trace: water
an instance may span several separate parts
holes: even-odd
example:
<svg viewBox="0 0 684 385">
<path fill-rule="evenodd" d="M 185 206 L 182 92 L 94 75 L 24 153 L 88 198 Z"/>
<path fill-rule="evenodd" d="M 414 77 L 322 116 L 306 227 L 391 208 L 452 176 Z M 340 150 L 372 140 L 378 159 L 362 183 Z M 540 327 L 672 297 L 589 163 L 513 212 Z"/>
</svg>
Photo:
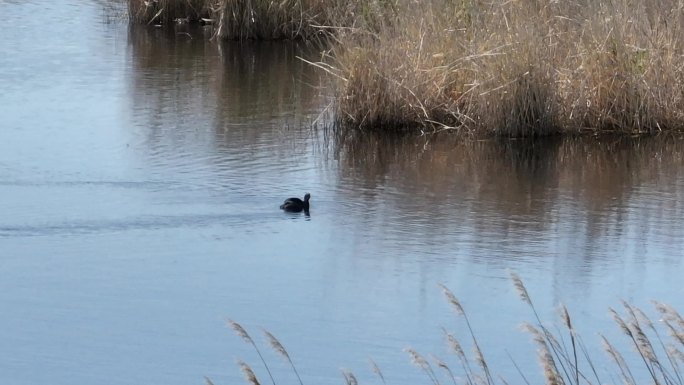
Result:
<svg viewBox="0 0 684 385">
<path fill-rule="evenodd" d="M 522 275 L 543 319 L 554 321 L 558 303 L 566 303 L 598 360 L 601 356 L 597 332 L 621 340 L 607 310 L 624 299 L 650 310 L 649 299 L 657 299 L 683 309 L 682 265 L 684 201 L 684 140 L 672 137 L 656 139 L 612 138 L 543 141 L 460 141 L 447 137 L 382 137 L 374 135 L 339 135 L 313 124 L 329 102 L 320 73 L 295 57 L 318 58 L 316 49 L 287 44 L 214 44 L 207 29 L 132 28 L 110 17 L 110 4 L 74 1 L 56 3 L 39 0 L 27 2 L 0 2 L 0 15 L 15 22 L 3 30 L 0 42 L 0 308 L 0 380 L 13 385 L 44 383 L 173 384 L 202 383 L 205 375 L 218 384 L 242 383 L 235 357 L 251 363 L 264 384 L 270 382 L 253 350 L 224 325 L 228 317 L 243 324 L 259 344 L 279 384 L 297 381 L 289 369 L 263 342 L 260 327 L 270 330 L 286 345 L 306 384 L 341 383 L 340 367 L 352 370 L 365 382 L 375 382 L 367 361 L 372 356 L 390 383 L 428 382 L 401 349 L 411 347 L 449 359 L 456 370 L 439 329 L 443 326 L 468 341 L 464 321 L 452 313 L 437 284 L 444 283 L 460 298 L 494 371 L 519 382 L 508 354 L 533 378 L 541 375 L 529 337 L 518 330 L 519 323 L 533 320 L 529 310 L 518 298 L 508 277 L 509 268 Z M 312 193 L 311 216 L 284 214 L 277 209 L 283 198 Z"/>
</svg>

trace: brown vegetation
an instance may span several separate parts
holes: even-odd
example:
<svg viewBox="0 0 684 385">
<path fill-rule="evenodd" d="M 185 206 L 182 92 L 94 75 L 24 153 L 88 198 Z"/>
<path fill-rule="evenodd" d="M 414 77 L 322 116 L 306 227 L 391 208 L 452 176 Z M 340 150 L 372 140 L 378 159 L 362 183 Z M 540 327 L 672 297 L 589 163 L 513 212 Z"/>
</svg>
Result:
<svg viewBox="0 0 684 385">
<path fill-rule="evenodd" d="M 540 136 L 563 132 L 599 131 L 638 134 L 684 129 L 684 4 L 679 0 L 666 0 L 652 3 L 629 0 L 594 1 L 590 0 L 549 1 L 531 0 L 362 0 L 280 0 L 129 0 L 129 15 L 139 23 L 161 22 L 167 23 L 180 18 L 192 21 L 208 18 L 218 20 L 217 35 L 223 39 L 293 39 L 318 40 L 330 38 L 333 43 L 327 59 L 316 64 L 332 76 L 336 98 L 335 116 L 338 126 L 367 129 L 394 130 L 404 128 L 435 131 L 453 130 L 513 137 Z"/>
<path fill-rule="evenodd" d="M 128 0 L 128 7 L 129 19 L 134 22 L 140 24 L 160 24 L 169 25 L 175 22 L 197 22 L 203 19 L 211 19 L 218 11 L 220 7 L 220 0 Z"/>
<path fill-rule="evenodd" d="M 647 3 L 629 0 L 595 1 L 587 0 L 555 1 L 521 0 L 431 0 L 422 2 L 397 1 L 396 17 L 376 32 L 350 30 L 341 35 L 331 57 L 333 68 L 329 70 L 337 79 L 337 117 L 342 126 L 395 129 L 405 127 L 437 130 L 450 129 L 492 133 L 504 136 L 533 136 L 587 130 L 632 133 L 653 133 L 684 128 L 684 69 L 681 59 L 684 54 L 683 3 L 675 0 Z"/>
</svg>

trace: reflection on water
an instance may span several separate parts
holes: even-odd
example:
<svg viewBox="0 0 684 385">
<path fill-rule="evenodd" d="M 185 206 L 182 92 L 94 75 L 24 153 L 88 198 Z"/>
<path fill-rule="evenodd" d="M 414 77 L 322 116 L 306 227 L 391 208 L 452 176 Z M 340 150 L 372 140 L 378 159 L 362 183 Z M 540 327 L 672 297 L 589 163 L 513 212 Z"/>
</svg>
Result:
<svg viewBox="0 0 684 385">
<path fill-rule="evenodd" d="M 489 247 L 506 262 L 508 250 L 511 258 L 518 258 L 518 253 L 504 247 L 508 242 L 540 257 L 556 253 L 565 258 L 580 254 L 588 260 L 595 258 L 622 258 L 621 252 L 615 252 L 629 240 L 642 240 L 665 248 L 675 255 L 682 249 L 681 230 L 670 226 L 653 231 L 651 223 L 670 223 L 682 215 L 681 175 L 683 140 L 676 138 L 607 138 L 552 139 L 533 141 L 486 141 L 470 142 L 448 137 L 412 138 L 390 138 L 365 134 L 354 138 L 341 138 L 338 150 L 340 161 L 340 186 L 353 187 L 339 191 L 341 201 L 373 203 L 366 208 L 370 217 L 380 218 L 381 226 L 397 227 L 397 239 L 392 239 L 393 245 L 419 230 L 443 245 L 445 237 L 464 237 L 473 242 L 475 247 Z"/>
<path fill-rule="evenodd" d="M 439 332 L 442 325 L 462 336 L 466 330 L 449 312 L 436 284 L 444 283 L 461 298 L 494 371 L 518 379 L 504 347 L 533 378 L 538 372 L 534 350 L 515 326 L 531 317 L 517 300 L 506 277 L 509 268 L 523 276 L 543 318 L 552 318 L 557 302 L 568 303 L 578 329 L 586 331 L 585 342 L 600 355 L 592 336 L 614 330 L 605 310 L 623 298 L 643 306 L 652 297 L 682 308 L 682 241 L 684 140 L 675 137 L 554 139 L 539 141 L 465 140 L 448 136 L 382 136 L 320 128 L 317 119 L 328 103 L 320 73 L 297 58 L 317 59 L 320 48 L 283 43 L 214 43 L 209 29 L 178 26 L 172 31 L 100 22 L 101 5 L 72 0 L 66 9 L 41 0 L 34 2 L 0 2 L 0 15 L 27 22 L 10 28 L 0 43 L 0 63 L 0 198 L 0 342 L 0 378 L 16 385 L 41 383 L 192 384 L 209 375 L 216 383 L 241 383 L 231 357 L 238 356 L 253 364 L 260 378 L 266 378 L 254 352 L 223 327 L 226 316 L 241 322 L 257 336 L 259 325 L 275 333 L 287 347 L 306 383 L 339 383 L 339 367 L 349 368 L 362 378 L 371 378 L 366 361 L 370 355 L 381 366 L 388 382 L 426 382 L 424 376 L 409 365 L 401 349 L 410 345 L 425 353 L 448 356 Z M 277 207 L 289 196 L 300 196 L 311 192 L 311 215 L 282 213 Z M 297 381 L 276 356 L 267 356 L 278 381 Z"/>
</svg>

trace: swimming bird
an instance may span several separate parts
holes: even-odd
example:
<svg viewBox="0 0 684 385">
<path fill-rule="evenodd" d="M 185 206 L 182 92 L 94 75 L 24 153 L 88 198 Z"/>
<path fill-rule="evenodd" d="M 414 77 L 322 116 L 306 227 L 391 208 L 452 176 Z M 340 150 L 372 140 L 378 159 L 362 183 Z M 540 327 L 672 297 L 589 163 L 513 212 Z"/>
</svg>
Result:
<svg viewBox="0 0 684 385">
<path fill-rule="evenodd" d="M 303 200 L 296 198 L 287 198 L 284 202 L 279 208 L 288 212 L 299 212 L 303 211 L 308 212 L 309 210 L 309 204 L 310 194 L 306 193 Z"/>
</svg>

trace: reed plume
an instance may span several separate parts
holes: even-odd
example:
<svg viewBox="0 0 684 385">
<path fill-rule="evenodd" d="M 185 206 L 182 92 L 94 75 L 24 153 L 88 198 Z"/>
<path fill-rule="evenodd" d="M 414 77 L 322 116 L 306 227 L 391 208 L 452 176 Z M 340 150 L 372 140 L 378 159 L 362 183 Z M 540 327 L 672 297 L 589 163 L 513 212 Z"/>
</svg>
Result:
<svg viewBox="0 0 684 385">
<path fill-rule="evenodd" d="M 232 320 L 228 319 L 227 322 L 230 327 L 235 331 L 238 336 L 242 338 L 245 342 L 249 343 L 254 348 L 263 364 L 273 384 L 275 385 L 275 381 L 267 364 L 261 352 L 257 346 L 254 341 L 244 328 L 238 323 Z M 247 374 L 244 369 L 248 369 L 251 373 L 251 369 L 249 366 L 243 365 L 244 363 L 240 361 L 240 365 L 247 376 Z"/>
<path fill-rule="evenodd" d="M 407 348 L 403 350 L 408 353 L 411 358 L 411 362 L 415 365 L 422 369 L 428 376 L 434 385 L 439 385 L 439 382 L 431 366 L 427 360 L 415 350 L 410 348 Z"/>
<path fill-rule="evenodd" d="M 355 375 L 350 371 L 346 370 L 342 370 L 342 373 L 344 377 L 346 385 L 358 385 L 358 381 Z"/>
<path fill-rule="evenodd" d="M 238 363 L 245 378 L 251 385 L 260 385 L 260 383 L 257 378 L 255 374 L 249 365 L 244 362 L 240 360 L 239 359 Z"/>
<path fill-rule="evenodd" d="M 263 331 L 267 338 L 271 347 L 288 361 L 298 379 L 300 385 L 304 385 L 303 384 L 302 380 L 289 354 L 285 348 L 277 338 L 269 332 L 265 330 Z"/>
<path fill-rule="evenodd" d="M 370 364 L 372 372 L 380 378 L 383 384 L 386 384 L 385 378 L 381 370 L 377 364 L 373 359 L 369 359 Z"/>
</svg>

